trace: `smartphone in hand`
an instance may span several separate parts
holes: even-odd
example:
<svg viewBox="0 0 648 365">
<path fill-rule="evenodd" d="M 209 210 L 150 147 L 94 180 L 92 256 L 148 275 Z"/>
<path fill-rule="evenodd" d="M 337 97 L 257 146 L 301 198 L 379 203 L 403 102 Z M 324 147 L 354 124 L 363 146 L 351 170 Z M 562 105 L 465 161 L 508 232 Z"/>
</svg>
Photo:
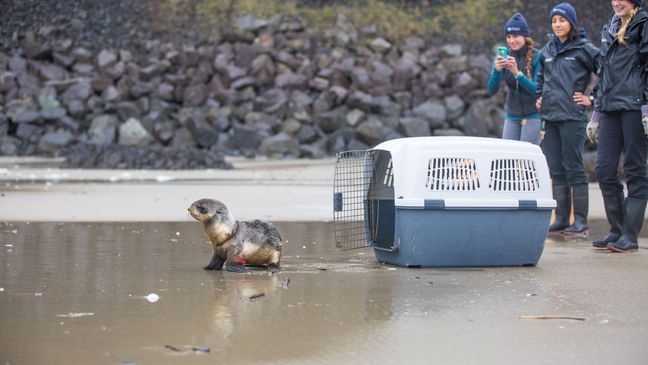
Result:
<svg viewBox="0 0 648 365">
<path fill-rule="evenodd" d="M 505 59 L 507 59 L 508 55 L 508 51 L 507 47 L 498 47 L 497 50 L 497 54 L 501 56 Z"/>
</svg>

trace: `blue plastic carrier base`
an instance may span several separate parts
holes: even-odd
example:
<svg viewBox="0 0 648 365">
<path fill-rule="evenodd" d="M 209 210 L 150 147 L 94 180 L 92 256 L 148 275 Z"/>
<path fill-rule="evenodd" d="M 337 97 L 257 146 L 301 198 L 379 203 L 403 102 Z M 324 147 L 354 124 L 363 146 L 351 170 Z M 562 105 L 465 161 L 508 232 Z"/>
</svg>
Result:
<svg viewBox="0 0 648 365">
<path fill-rule="evenodd" d="M 481 209 L 455 210 L 405 209 L 396 208 L 395 242 L 392 251 L 378 248 L 374 249 L 377 260 L 382 263 L 408 267 L 455 267 L 478 266 L 536 266 L 542 253 L 551 217 L 551 209 L 525 210 L 487 210 Z"/>
</svg>

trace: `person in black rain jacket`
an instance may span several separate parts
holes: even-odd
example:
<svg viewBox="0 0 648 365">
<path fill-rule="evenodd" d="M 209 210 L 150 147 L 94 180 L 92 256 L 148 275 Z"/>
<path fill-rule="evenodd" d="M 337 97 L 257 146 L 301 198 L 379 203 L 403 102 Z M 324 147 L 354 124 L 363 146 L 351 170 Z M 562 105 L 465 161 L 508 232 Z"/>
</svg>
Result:
<svg viewBox="0 0 648 365">
<path fill-rule="evenodd" d="M 607 235 L 593 242 L 594 247 L 605 248 L 617 252 L 638 251 L 638 235 L 642 227 L 648 196 L 648 13 L 640 7 L 642 1 L 616 0 L 611 3 L 615 14 L 603 28 L 602 37 L 603 64 L 597 89 L 598 94 L 595 105 L 595 110 L 587 127 L 588 136 L 594 143 L 598 139 L 597 162 L 596 174 L 603 197 L 606 214 L 611 228 Z M 624 198 L 624 189 L 617 173 L 621 153 L 624 154 L 623 170 L 626 178 L 627 198 Z"/>
<path fill-rule="evenodd" d="M 569 236 L 586 236 L 589 229 L 587 222 L 588 208 L 588 179 L 584 167 L 582 153 L 586 139 L 585 131 L 587 122 L 586 107 L 592 105 L 592 100 L 584 94 L 592 74 L 597 72 L 601 62 L 601 51 L 586 38 L 585 30 L 579 29 L 576 12 L 569 3 L 561 3 L 552 9 L 550 16 L 553 31 L 549 41 L 541 51 L 537 93 L 538 99 L 537 104 L 545 125 L 545 132 L 542 148 L 547 160 L 552 180 L 553 196 L 557 203 L 555 220 L 549 229 L 550 233 L 562 233 Z M 572 203 L 574 212 L 574 222 L 570 225 Z"/>
</svg>

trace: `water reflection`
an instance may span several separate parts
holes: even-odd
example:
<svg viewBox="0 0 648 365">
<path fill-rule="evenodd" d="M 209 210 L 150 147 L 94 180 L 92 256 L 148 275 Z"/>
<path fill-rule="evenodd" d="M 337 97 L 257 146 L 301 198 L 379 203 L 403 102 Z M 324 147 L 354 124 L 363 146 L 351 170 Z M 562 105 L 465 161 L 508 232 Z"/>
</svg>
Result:
<svg viewBox="0 0 648 365">
<path fill-rule="evenodd" d="M 191 223 L 160 224 L 30 224 L 3 224 L 0 239 L 9 246 L 0 258 L 0 275 L 4 292 L 0 304 L 3 327 L 0 343 L 0 353 L 11 354 L 5 361 L 14 362 L 39 363 L 48 359 L 66 359 L 72 347 L 79 358 L 94 358 L 100 354 L 112 359 L 170 356 L 161 346 L 170 343 L 185 346 L 208 346 L 222 358 L 236 361 L 261 359 L 276 360 L 309 356 L 328 348 L 327 342 L 336 341 L 374 317 L 367 299 L 379 284 L 374 276 L 362 277 L 360 273 L 385 271 L 375 265 L 370 251 L 348 254 L 338 252 L 332 245 L 330 226 L 326 224 L 278 225 L 287 240 L 281 275 L 268 277 L 262 269 L 247 275 L 202 270 L 202 266 L 209 260 L 211 249 L 199 226 Z M 52 344 L 33 351 L 30 333 L 38 333 L 41 339 Z M 143 298 L 152 293 L 160 296 L 159 302 L 150 303 Z M 75 313 L 93 313 L 83 318 L 68 318 Z M 56 343 L 61 338 L 67 339 L 65 347 Z"/>
</svg>

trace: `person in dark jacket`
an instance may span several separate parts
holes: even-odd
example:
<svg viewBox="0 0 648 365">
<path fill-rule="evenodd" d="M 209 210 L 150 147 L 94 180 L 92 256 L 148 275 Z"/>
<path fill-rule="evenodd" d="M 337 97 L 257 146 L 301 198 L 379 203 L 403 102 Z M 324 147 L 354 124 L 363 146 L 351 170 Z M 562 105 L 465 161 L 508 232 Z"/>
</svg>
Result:
<svg viewBox="0 0 648 365">
<path fill-rule="evenodd" d="M 591 99 L 584 94 L 593 73 L 597 72 L 601 62 L 601 51 L 587 39 L 583 29 L 579 30 L 576 11 L 570 4 L 564 2 L 553 8 L 550 14 L 552 30 L 549 41 L 541 51 L 537 93 L 537 104 L 545 124 L 545 132 L 542 148 L 547 160 L 552 180 L 553 196 L 557 203 L 555 221 L 549 228 L 550 233 L 561 232 L 568 236 L 586 236 L 589 230 L 587 222 L 588 210 L 588 179 L 584 167 L 582 153 L 586 139 L 585 131 L 587 122 L 585 109 L 592 104 Z M 574 212 L 574 222 L 570 225 L 572 203 Z"/>
<path fill-rule="evenodd" d="M 593 241 L 593 247 L 605 248 L 617 252 L 638 251 L 638 235 L 642 227 L 648 196 L 648 13 L 640 7 L 642 1 L 614 0 L 612 4 L 615 14 L 604 27 L 602 33 L 602 48 L 604 60 L 597 89 L 598 94 L 595 104 L 595 110 L 587 127 L 588 137 L 593 141 L 598 140 L 597 162 L 596 173 L 603 197 L 606 214 L 611 228 L 606 236 Z M 626 178 L 627 198 L 624 198 L 624 189 L 617 173 L 621 153 L 624 154 L 623 170 Z"/>
<path fill-rule="evenodd" d="M 489 92 L 492 96 L 499 90 L 502 79 L 508 86 L 509 91 L 507 95 L 505 110 L 506 114 L 503 131 L 503 138 L 529 142 L 539 145 L 541 141 L 541 124 L 540 115 L 535 105 L 540 51 L 532 47 L 534 43 L 530 35 L 528 23 L 522 14 L 516 13 L 507 22 L 505 28 L 505 34 L 508 47 L 507 58 L 497 54 L 487 86 Z"/>
</svg>

